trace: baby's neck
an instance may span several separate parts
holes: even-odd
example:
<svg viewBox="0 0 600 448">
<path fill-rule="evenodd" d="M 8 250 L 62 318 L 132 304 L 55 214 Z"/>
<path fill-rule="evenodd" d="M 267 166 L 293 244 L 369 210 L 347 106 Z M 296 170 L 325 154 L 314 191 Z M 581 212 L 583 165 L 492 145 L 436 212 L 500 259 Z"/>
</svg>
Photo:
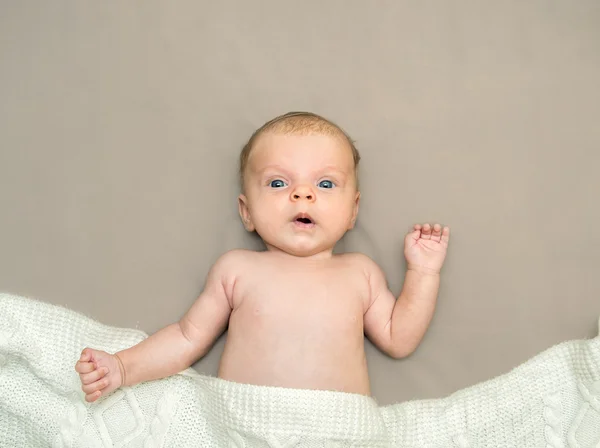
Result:
<svg viewBox="0 0 600 448">
<path fill-rule="evenodd" d="M 333 256 L 333 248 L 329 248 L 320 252 L 316 253 L 312 253 L 304 255 L 302 254 L 295 254 L 289 253 L 274 246 L 267 244 L 266 243 L 267 251 L 275 257 L 280 257 L 287 260 L 303 262 L 319 261 L 330 260 Z"/>
</svg>

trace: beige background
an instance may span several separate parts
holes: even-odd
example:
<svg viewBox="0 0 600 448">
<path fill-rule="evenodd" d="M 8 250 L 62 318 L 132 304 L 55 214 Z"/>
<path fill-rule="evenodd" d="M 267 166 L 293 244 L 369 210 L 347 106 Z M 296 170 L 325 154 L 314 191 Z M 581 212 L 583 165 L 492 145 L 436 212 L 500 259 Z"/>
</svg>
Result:
<svg viewBox="0 0 600 448">
<path fill-rule="evenodd" d="M 0 6 L 0 289 L 68 306 L 109 324 L 140 328 L 150 333 L 180 317 L 201 290 L 208 267 L 223 252 L 234 247 L 260 247 L 241 227 L 236 210 L 238 151 L 254 129 L 273 116 L 292 110 L 311 110 L 337 121 L 355 138 L 362 153 L 362 206 L 358 229 L 349 234 L 338 249 L 364 251 L 383 266 L 393 292 L 400 292 L 405 266 L 402 254 L 403 235 L 414 222 L 437 221 L 452 226 L 453 234 L 434 322 L 416 354 L 396 362 L 367 346 L 374 395 L 381 403 L 441 396 L 502 373 L 557 342 L 594 335 L 600 308 L 599 150 L 600 142 L 600 3 L 594 0 L 569 1 L 313 1 L 89 2 L 3 0 Z M 214 375 L 224 338 L 196 368 Z"/>
</svg>

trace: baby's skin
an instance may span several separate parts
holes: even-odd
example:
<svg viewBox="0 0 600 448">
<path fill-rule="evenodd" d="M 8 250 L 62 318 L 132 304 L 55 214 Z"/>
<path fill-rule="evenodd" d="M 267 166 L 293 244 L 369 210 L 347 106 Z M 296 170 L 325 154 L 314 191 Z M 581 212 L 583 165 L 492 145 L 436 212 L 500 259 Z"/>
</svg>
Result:
<svg viewBox="0 0 600 448">
<path fill-rule="evenodd" d="M 220 361 L 218 376 L 225 380 L 248 384 L 338 391 L 371 395 L 364 346 L 365 335 L 382 351 L 395 358 L 406 357 L 416 349 L 428 328 L 435 309 L 442 267 L 445 259 L 450 236 L 449 228 L 436 224 L 417 224 L 405 236 L 404 247 L 407 269 L 402 291 L 397 299 L 389 289 L 383 272 L 373 260 L 359 253 L 333 254 L 333 247 L 355 223 L 359 205 L 355 160 L 342 133 L 329 132 L 287 133 L 268 131 L 259 136 L 252 148 L 244 174 L 244 193 L 239 196 L 239 210 L 245 229 L 257 232 L 265 243 L 266 251 L 233 250 L 220 257 L 208 273 L 203 291 L 181 319 L 150 336 L 139 344 L 114 354 L 91 348 L 84 349 L 76 366 L 87 401 L 92 402 L 120 387 L 169 376 L 184 370 L 206 354 L 217 338 L 228 328 L 224 352 Z"/>
</svg>

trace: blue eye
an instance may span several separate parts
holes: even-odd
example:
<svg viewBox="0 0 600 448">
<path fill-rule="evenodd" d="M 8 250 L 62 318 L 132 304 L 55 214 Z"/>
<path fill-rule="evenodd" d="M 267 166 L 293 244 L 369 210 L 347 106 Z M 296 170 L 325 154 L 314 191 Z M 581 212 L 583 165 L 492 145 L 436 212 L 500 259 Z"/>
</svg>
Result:
<svg viewBox="0 0 600 448">
<path fill-rule="evenodd" d="M 329 189 L 334 188 L 335 185 L 334 185 L 332 181 L 328 180 L 323 180 L 319 182 L 318 187 L 321 188 Z"/>
<path fill-rule="evenodd" d="M 277 179 L 270 182 L 270 187 L 275 188 L 281 188 L 287 185 L 285 182 L 279 179 Z"/>
</svg>

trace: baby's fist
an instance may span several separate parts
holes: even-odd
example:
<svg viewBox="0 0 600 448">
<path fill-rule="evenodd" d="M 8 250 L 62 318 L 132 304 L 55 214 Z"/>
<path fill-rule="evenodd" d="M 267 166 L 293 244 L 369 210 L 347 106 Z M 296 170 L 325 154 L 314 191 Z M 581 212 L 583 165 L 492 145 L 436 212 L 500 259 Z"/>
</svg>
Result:
<svg viewBox="0 0 600 448">
<path fill-rule="evenodd" d="M 75 369 L 79 374 L 82 385 L 82 390 L 86 394 L 85 400 L 89 402 L 94 402 L 103 395 L 107 395 L 124 384 L 124 373 L 121 369 L 121 364 L 117 356 L 103 351 L 89 348 L 85 348 L 82 352 L 80 359 L 75 365 Z"/>
</svg>

